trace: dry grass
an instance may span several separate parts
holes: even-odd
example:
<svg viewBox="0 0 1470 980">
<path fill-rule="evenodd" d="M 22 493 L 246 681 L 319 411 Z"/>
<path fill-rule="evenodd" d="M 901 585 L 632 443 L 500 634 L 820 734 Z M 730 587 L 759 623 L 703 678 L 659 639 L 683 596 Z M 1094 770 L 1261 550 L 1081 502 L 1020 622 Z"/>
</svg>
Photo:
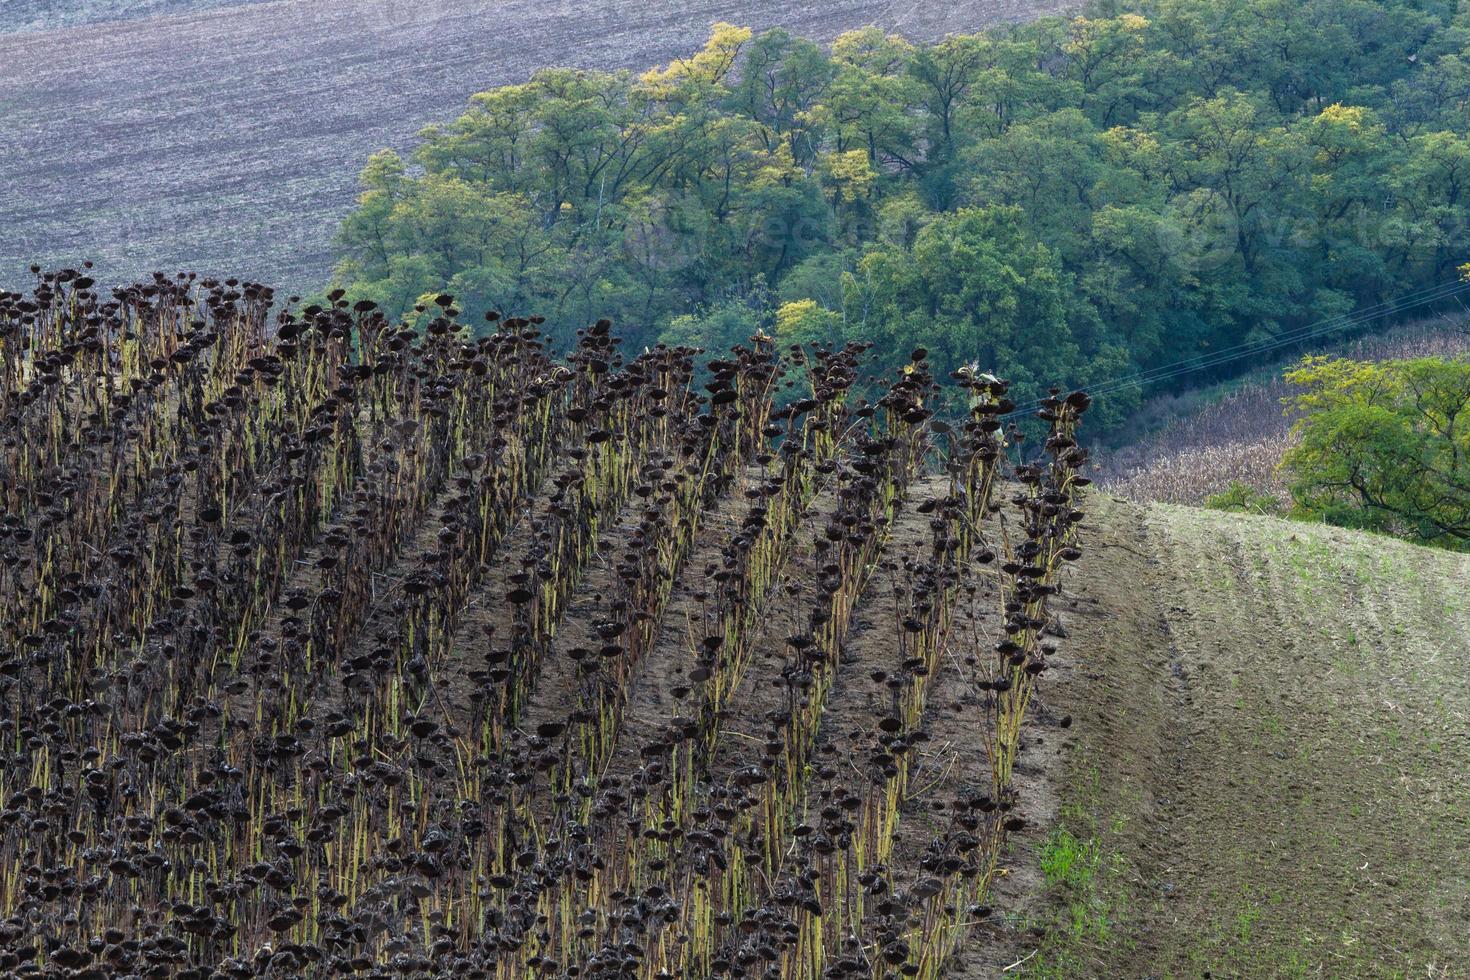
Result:
<svg viewBox="0 0 1470 980">
<path fill-rule="evenodd" d="M 1269 493 L 1284 504 L 1290 501 L 1288 486 L 1279 471 L 1279 463 L 1293 441 L 1289 430 L 1264 436 L 1251 441 L 1234 441 L 1212 446 L 1197 446 L 1161 454 L 1149 464 L 1105 484 L 1109 491 L 1132 501 L 1200 505 L 1210 496 L 1227 490 L 1232 482 L 1241 482 L 1262 493 Z"/>
<path fill-rule="evenodd" d="M 1284 453 L 1292 444 L 1293 415 L 1283 405 L 1295 390 L 1282 377 L 1285 365 L 1265 379 L 1183 396 L 1165 396 L 1151 401 L 1140 413 L 1146 426 L 1149 419 L 1174 418 L 1130 445 L 1101 455 L 1097 481 L 1109 491 L 1132 501 L 1198 505 L 1238 481 L 1289 504 L 1288 485 L 1277 469 Z M 1415 323 L 1378 336 L 1361 338 L 1326 352 L 1366 361 L 1458 354 L 1470 350 L 1470 331 L 1464 318 Z"/>
<path fill-rule="evenodd" d="M 1338 528 L 1166 506 L 1136 506 L 1094 495 L 1083 543 L 1109 560 L 1081 565 L 1075 610 L 1067 621 L 1087 682 L 1053 687 L 1048 708 L 1074 714 L 1073 743 L 1053 776 L 1065 828 L 1098 857 L 1090 889 L 1053 888 L 1060 907 L 1039 952 L 1008 978 L 1059 980 L 1087 977 L 1386 978 L 1441 980 L 1470 977 L 1470 826 L 1463 817 L 1470 794 L 1470 704 L 1463 681 L 1470 659 L 1463 637 L 1470 626 L 1470 557 Z"/>
</svg>

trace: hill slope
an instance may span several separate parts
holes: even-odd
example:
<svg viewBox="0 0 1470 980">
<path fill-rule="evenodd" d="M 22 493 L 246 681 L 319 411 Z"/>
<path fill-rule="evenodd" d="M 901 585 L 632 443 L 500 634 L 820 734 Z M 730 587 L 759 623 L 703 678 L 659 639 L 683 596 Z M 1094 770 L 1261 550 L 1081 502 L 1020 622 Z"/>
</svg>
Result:
<svg viewBox="0 0 1470 980">
<path fill-rule="evenodd" d="M 1470 700 L 1465 680 L 1470 668 L 1470 558 L 1338 529 L 1161 505 L 1141 507 L 1099 494 L 1091 502 L 1090 559 L 1075 570 L 1068 648 L 1073 664 L 1050 689 L 1045 717 L 1070 713 L 1078 719 L 1058 757 L 1041 759 L 1060 819 L 1046 840 L 1032 842 L 1047 863 L 1049 900 L 1032 911 L 1052 932 L 1020 970 L 1035 976 L 1220 977 L 1461 977 L 1470 972 Z M 1008 963 L 1030 951 L 1023 942 Z"/>
<path fill-rule="evenodd" d="M 1470 352 L 1470 320 L 1460 311 L 1394 328 L 1381 335 L 1370 335 L 1336 343 L 1320 341 L 1238 379 L 1174 395 L 1168 393 L 1149 400 L 1128 428 L 1142 431 L 1132 442 L 1098 451 L 1095 474 L 1106 491 L 1140 503 L 1204 504 L 1209 496 L 1227 490 L 1235 480 L 1276 497 L 1284 508 L 1292 506 L 1286 476 L 1277 470 L 1284 454 L 1295 442 L 1291 430 L 1297 416 L 1284 406 L 1299 391 L 1283 377 L 1305 354 L 1320 354 L 1372 362 L 1425 357 L 1458 357 Z"/>
<path fill-rule="evenodd" d="M 542 64 L 638 69 L 687 52 L 704 40 L 712 23 L 723 20 L 758 28 L 780 26 L 821 41 L 871 23 L 925 39 L 1066 6 L 1057 0 L 971 0 L 940 6 L 882 0 L 842 0 L 793 6 L 770 0 L 575 4 L 510 0 L 412 3 L 405 0 L 277 0 L 203 12 L 0 37 L 0 104 L 8 124 L 0 133 L 0 282 L 13 282 L 32 260 L 54 265 L 94 257 L 121 280 L 159 268 L 223 271 L 294 287 L 320 283 L 330 268 L 330 237 L 355 198 L 357 174 L 370 152 L 386 145 L 405 148 L 422 124 L 456 114 L 472 92 L 523 79 Z"/>
<path fill-rule="evenodd" d="M 35 32 L 102 22 L 143 19 L 153 17 L 189 13 L 249 3 L 269 2 L 269 0 L 8 0 L 0 9 L 0 32 Z"/>
</svg>

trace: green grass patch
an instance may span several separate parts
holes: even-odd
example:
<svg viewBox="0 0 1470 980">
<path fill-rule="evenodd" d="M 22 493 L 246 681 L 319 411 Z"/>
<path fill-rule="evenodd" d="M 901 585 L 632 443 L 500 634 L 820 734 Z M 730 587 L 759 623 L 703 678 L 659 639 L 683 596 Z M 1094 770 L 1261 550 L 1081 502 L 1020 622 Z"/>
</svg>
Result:
<svg viewBox="0 0 1470 980">
<path fill-rule="evenodd" d="M 1093 975 L 1099 953 L 1121 943 L 1131 946 L 1132 941 L 1120 935 L 1120 928 L 1127 919 L 1129 900 L 1126 879 L 1126 866 L 1118 839 L 1127 829 L 1127 817 L 1120 812 L 1104 813 L 1104 800 L 1117 803 L 1120 797 L 1102 794 L 1100 771 L 1094 766 L 1081 765 L 1056 825 L 1041 846 L 1038 858 L 1045 884 L 1047 909 L 1033 921 L 1047 931 L 1040 947 L 1018 975 L 1033 980 L 1053 980 Z"/>
</svg>

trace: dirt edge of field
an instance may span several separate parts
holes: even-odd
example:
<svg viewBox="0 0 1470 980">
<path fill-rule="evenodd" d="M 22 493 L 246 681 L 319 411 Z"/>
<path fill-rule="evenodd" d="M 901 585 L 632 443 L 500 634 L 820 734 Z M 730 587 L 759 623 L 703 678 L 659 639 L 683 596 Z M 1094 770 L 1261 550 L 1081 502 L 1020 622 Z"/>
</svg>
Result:
<svg viewBox="0 0 1470 980">
<path fill-rule="evenodd" d="M 1046 978 L 1121 977 L 1470 977 L 1470 579 L 1470 558 L 1340 529 L 1167 506 L 1140 506 L 1098 493 L 1090 500 L 1083 558 L 1057 606 L 1066 629 L 1068 656 L 1048 685 L 1028 741 L 1038 828 L 1017 840 L 996 898 L 1000 910 L 953 972 L 955 976 Z"/>
</svg>

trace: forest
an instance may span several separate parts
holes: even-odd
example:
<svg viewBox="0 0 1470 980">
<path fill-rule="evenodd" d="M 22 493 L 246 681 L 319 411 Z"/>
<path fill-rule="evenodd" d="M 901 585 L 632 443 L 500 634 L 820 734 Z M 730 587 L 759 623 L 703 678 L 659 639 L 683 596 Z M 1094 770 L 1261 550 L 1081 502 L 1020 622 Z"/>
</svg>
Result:
<svg viewBox="0 0 1470 980">
<path fill-rule="evenodd" d="M 460 118 L 426 128 L 411 156 L 382 150 L 363 167 L 360 202 L 339 231 L 336 286 L 411 318 L 440 289 L 453 293 L 471 318 L 490 310 L 537 311 L 556 342 L 597 317 L 610 316 L 635 348 L 662 340 L 722 349 L 761 333 L 786 341 L 873 342 L 889 372 L 921 345 L 942 373 L 975 362 L 1009 378 L 1018 400 L 1039 398 L 1050 384 L 1086 385 L 1281 336 L 1302 326 L 1451 281 L 1470 246 L 1470 67 L 1461 53 L 1470 39 L 1470 12 L 1446 0 L 1150 0 L 1093 3 L 1083 13 L 916 44 L 874 28 L 844 34 L 827 48 L 787 33 L 717 25 L 701 51 L 643 74 L 547 68 L 522 83 L 478 93 Z M 1099 399 L 1094 431 L 1116 425 L 1141 397 L 1136 387 Z"/>
</svg>

